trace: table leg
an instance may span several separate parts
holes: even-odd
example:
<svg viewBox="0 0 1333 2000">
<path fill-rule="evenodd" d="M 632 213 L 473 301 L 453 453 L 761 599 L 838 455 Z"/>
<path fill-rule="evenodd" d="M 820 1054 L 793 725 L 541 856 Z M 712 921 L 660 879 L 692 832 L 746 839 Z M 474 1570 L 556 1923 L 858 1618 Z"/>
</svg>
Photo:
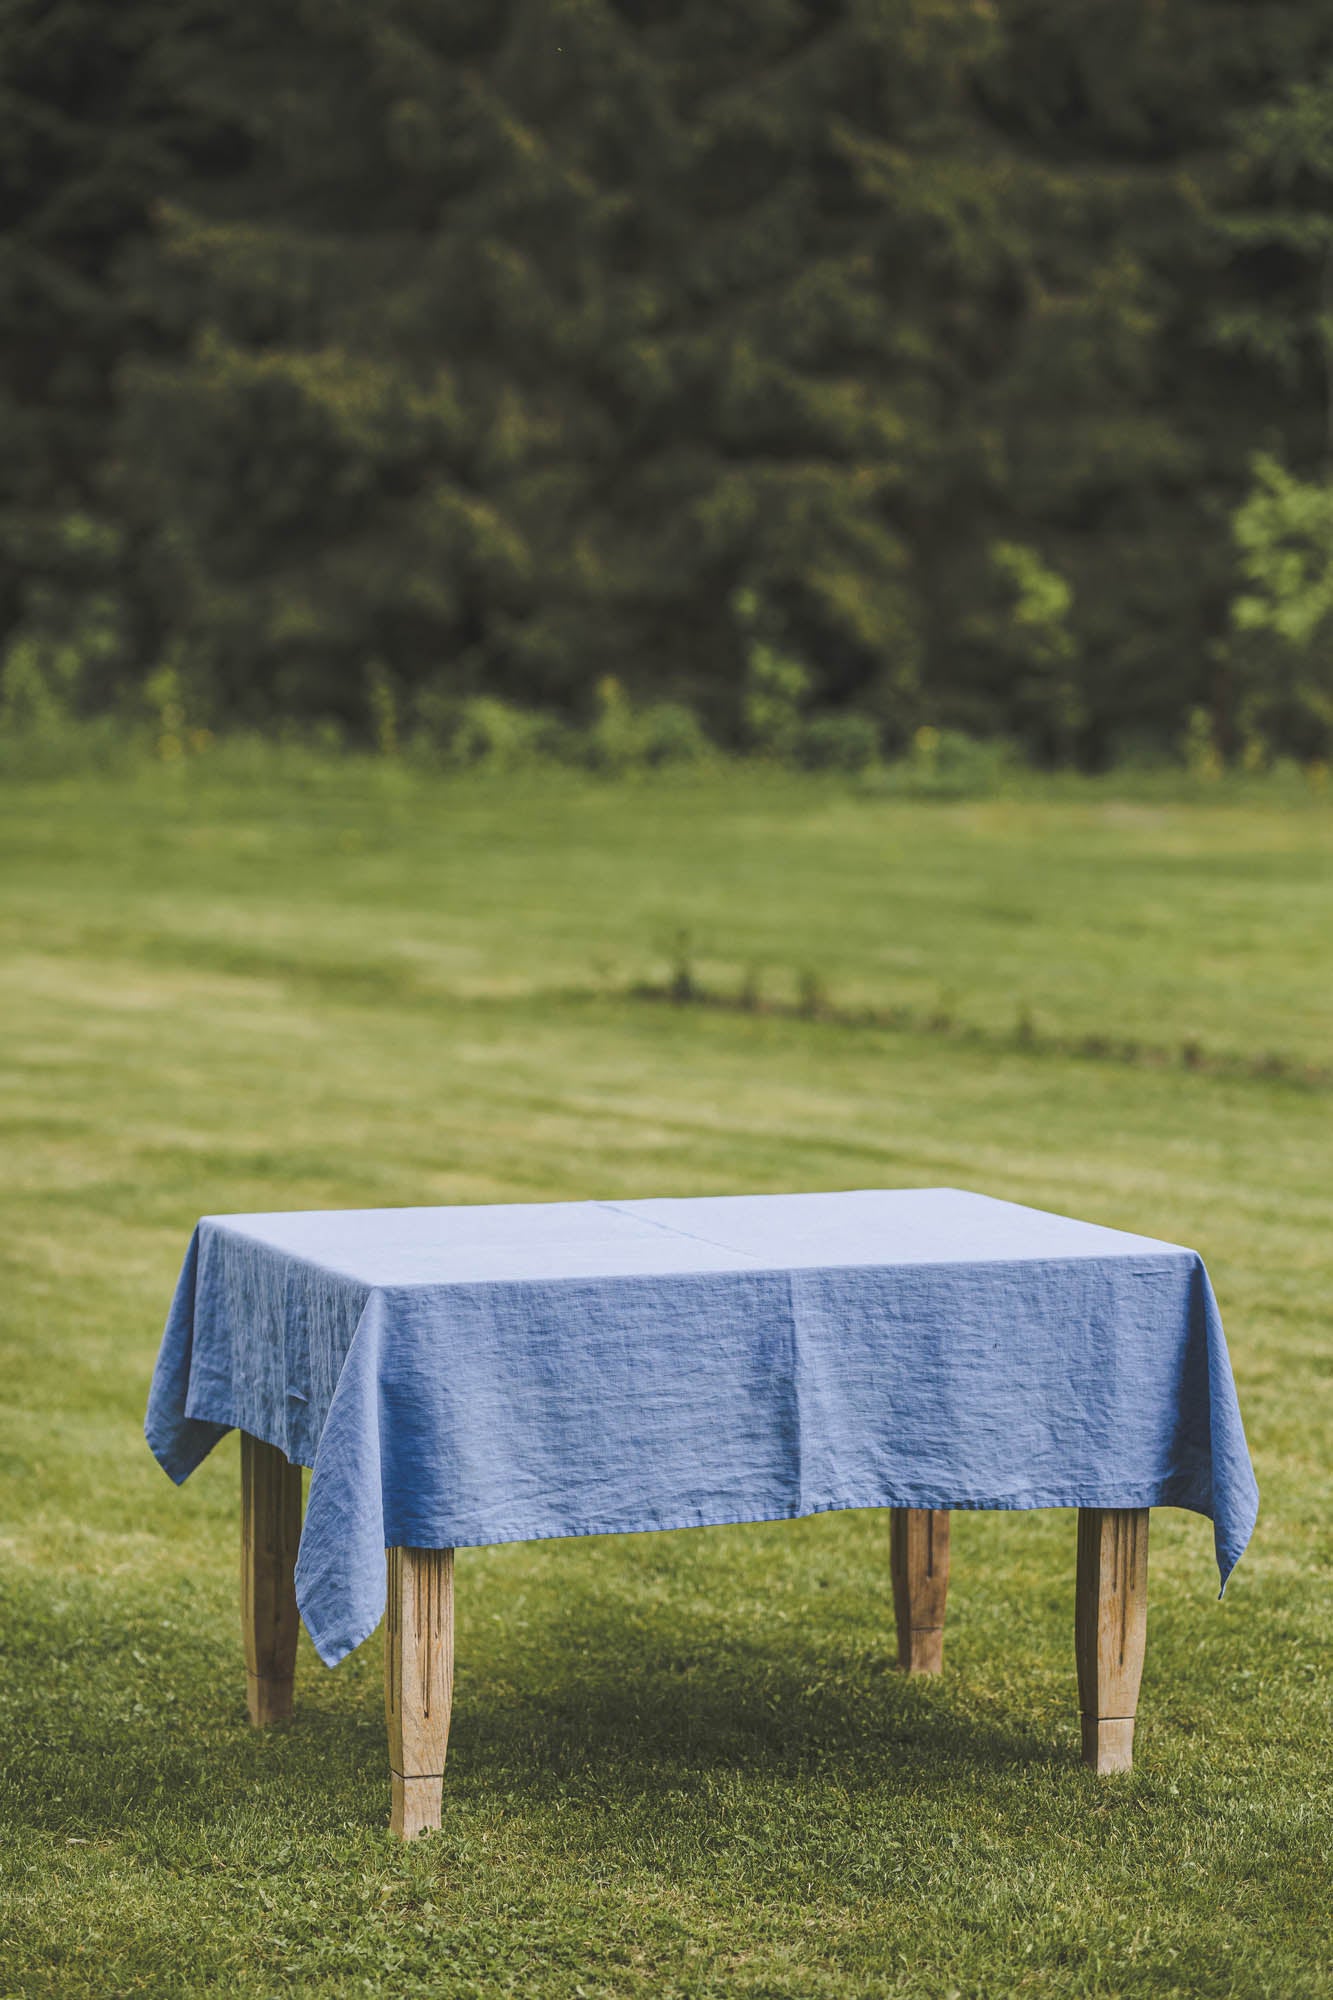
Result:
<svg viewBox="0 0 1333 2000">
<path fill-rule="evenodd" d="M 1075 1635 L 1082 1732 L 1082 1761 L 1101 1774 L 1131 1769 L 1135 1717 L 1146 1642 L 1149 1509 L 1089 1509 L 1079 1509 Z"/>
<path fill-rule="evenodd" d="M 242 1431 L 241 1436 L 241 1616 L 247 1675 L 247 1703 L 251 1723 L 258 1728 L 291 1715 L 299 1617 L 295 1594 L 294 1573 L 301 1530 L 302 1494 L 301 1468 L 290 1464 L 282 1451 Z"/>
<path fill-rule="evenodd" d="M 890 1558 L 897 1630 L 899 1667 L 910 1673 L 938 1673 L 942 1668 L 944 1632 L 949 1571 L 950 1511 L 896 1508 L 892 1510 Z"/>
<path fill-rule="evenodd" d="M 439 1827 L 453 1685 L 453 1550 L 392 1547 L 387 1552 L 388 1577 L 385 1653 L 385 1693 L 391 1781 L 391 1832 L 405 1839 Z"/>
</svg>

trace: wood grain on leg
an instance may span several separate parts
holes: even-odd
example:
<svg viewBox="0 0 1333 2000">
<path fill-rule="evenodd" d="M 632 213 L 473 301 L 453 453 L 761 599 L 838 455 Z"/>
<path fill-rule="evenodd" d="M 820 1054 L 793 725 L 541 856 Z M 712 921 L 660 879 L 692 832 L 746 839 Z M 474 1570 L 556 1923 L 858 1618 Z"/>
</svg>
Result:
<svg viewBox="0 0 1333 2000">
<path fill-rule="evenodd" d="M 1132 1768 L 1135 1717 L 1146 1642 L 1149 1509 L 1081 1509 L 1079 1513 L 1075 1636 L 1084 1762 L 1101 1774 Z"/>
<path fill-rule="evenodd" d="M 391 1831 L 406 1840 L 440 1825 L 443 1777 L 451 1713 L 453 1677 L 453 1551 L 396 1547 L 387 1550 L 388 1580 L 385 1652 L 385 1693 L 392 1795 Z"/>
<path fill-rule="evenodd" d="M 302 1494 L 301 1467 L 292 1465 L 279 1449 L 241 1432 L 242 1535 L 241 1540 L 241 1614 L 247 1674 L 247 1704 L 251 1723 L 258 1728 L 291 1715 L 299 1618 L 295 1592 L 294 1573 L 301 1530 Z"/>
<path fill-rule="evenodd" d="M 898 1666 L 910 1673 L 937 1673 L 942 1669 L 944 1631 L 948 1584 L 950 1516 L 948 1510 L 894 1509 L 891 1524 L 891 1565 L 898 1644 Z"/>
</svg>

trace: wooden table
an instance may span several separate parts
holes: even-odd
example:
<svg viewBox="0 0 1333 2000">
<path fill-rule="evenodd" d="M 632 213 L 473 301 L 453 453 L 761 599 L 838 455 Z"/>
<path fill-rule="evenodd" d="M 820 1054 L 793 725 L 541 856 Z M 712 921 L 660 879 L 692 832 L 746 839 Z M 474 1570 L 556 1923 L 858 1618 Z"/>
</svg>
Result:
<svg viewBox="0 0 1333 2000">
<path fill-rule="evenodd" d="M 389 1548 L 386 1553 L 385 1702 L 389 1754 L 392 1832 L 406 1839 L 439 1826 L 453 1686 L 453 1549 Z M 1079 1509 L 1074 1634 L 1084 1763 L 1102 1775 L 1131 1769 L 1135 1718 L 1146 1641 L 1148 1509 Z M 242 1536 L 241 1604 L 250 1721 L 261 1728 L 291 1716 L 299 1619 L 293 1580 L 302 1519 L 302 1473 L 277 1448 L 241 1433 Z M 889 1513 L 889 1553 L 900 1669 L 916 1675 L 941 1672 L 949 1569 L 949 1511 L 894 1508 Z"/>
</svg>

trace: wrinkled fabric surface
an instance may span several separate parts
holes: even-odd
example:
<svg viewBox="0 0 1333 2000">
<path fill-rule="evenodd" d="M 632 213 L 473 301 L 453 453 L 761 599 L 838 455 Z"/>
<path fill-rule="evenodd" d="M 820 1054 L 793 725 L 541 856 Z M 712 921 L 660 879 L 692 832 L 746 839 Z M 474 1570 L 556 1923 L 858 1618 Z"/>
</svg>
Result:
<svg viewBox="0 0 1333 2000">
<path fill-rule="evenodd" d="M 1254 1528 L 1258 1500 L 1217 1305 L 1201 1259 L 1189 1250 L 960 1191 L 929 1190 L 209 1217 L 197 1224 L 171 1306 L 149 1400 L 146 1438 L 167 1473 L 182 1482 L 228 1429 L 241 1427 L 313 1470 L 296 1578 L 300 1611 L 320 1655 L 332 1665 L 370 1635 L 384 1610 L 386 1545 L 441 1547 L 778 1519 L 855 1507 L 988 1508 L 1181 1506 L 1212 1518 L 1223 1586 Z"/>
</svg>

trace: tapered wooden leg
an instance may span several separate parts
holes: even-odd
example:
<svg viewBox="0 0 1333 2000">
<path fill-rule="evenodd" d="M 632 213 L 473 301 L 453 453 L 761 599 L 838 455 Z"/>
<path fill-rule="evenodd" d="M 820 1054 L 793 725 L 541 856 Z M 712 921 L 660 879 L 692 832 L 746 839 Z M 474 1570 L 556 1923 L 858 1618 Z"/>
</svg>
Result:
<svg viewBox="0 0 1333 2000">
<path fill-rule="evenodd" d="M 291 1715 L 299 1623 L 294 1578 L 302 1515 L 301 1467 L 290 1464 L 282 1451 L 243 1432 L 241 1438 L 242 1537 L 241 1542 L 241 1613 L 247 1676 L 247 1704 L 251 1723 L 259 1728 Z"/>
<path fill-rule="evenodd" d="M 1126 1771 L 1132 1767 L 1135 1717 L 1146 1642 L 1149 1509 L 1111 1510 L 1081 1509 L 1079 1513 L 1075 1634 L 1084 1762 L 1099 1773 Z"/>
<path fill-rule="evenodd" d="M 439 1826 L 453 1687 L 453 1551 L 396 1547 L 387 1550 L 388 1579 L 385 1657 L 385 1690 L 391 1781 L 391 1832 L 407 1840 Z"/>
<path fill-rule="evenodd" d="M 894 1509 L 891 1524 L 891 1566 L 897 1630 L 899 1667 L 910 1673 L 937 1673 L 942 1669 L 945 1619 L 949 1572 L 949 1510 Z"/>
</svg>

